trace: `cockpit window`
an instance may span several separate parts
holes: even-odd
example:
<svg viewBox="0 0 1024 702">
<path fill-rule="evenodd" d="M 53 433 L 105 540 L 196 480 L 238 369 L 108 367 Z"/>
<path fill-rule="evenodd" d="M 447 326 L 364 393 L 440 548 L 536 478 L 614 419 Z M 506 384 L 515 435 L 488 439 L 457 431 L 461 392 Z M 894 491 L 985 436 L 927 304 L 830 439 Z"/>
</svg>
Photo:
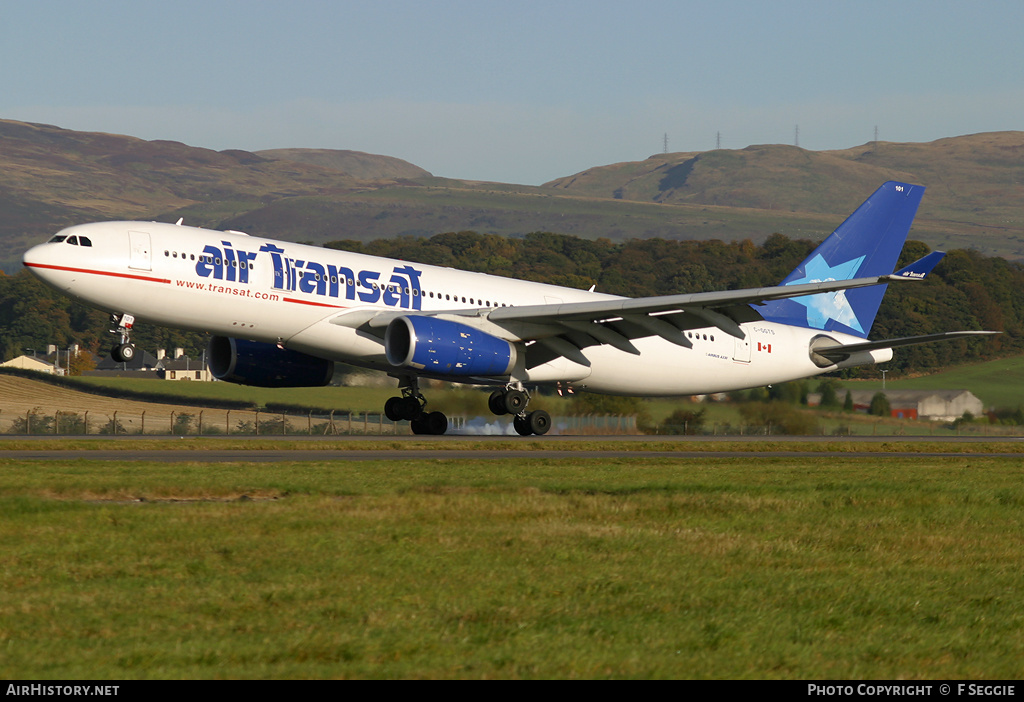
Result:
<svg viewBox="0 0 1024 702">
<path fill-rule="evenodd" d="M 66 243 L 72 245 L 78 245 L 78 237 L 76 236 L 71 236 L 67 239 Z"/>
<path fill-rule="evenodd" d="M 55 235 L 50 239 L 48 243 L 59 243 L 63 241 L 66 237 L 66 235 Z"/>
<path fill-rule="evenodd" d="M 81 246 L 86 246 L 91 247 L 93 242 L 87 237 L 83 236 L 79 236 L 79 242 Z"/>
</svg>

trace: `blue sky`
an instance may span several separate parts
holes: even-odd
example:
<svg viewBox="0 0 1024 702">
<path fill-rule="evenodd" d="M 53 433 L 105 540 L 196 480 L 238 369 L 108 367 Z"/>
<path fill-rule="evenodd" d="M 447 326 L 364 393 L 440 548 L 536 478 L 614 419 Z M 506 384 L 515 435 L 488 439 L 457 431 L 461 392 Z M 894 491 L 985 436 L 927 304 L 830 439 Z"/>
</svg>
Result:
<svg viewBox="0 0 1024 702">
<path fill-rule="evenodd" d="M 662 150 L 665 132 L 672 152 L 714 149 L 719 131 L 723 148 L 792 141 L 798 124 L 800 146 L 816 150 L 846 148 L 872 140 L 877 125 L 882 141 L 925 141 L 975 132 L 1024 129 L 1024 2 L 1013 0 L 859 2 L 778 0 L 701 2 L 499 1 L 200 0 L 0 0 L 0 118 L 55 124 L 62 127 L 176 141 L 217 150 L 292 147 L 352 149 L 404 158 L 440 176 L 537 184 L 598 165 L 645 158 Z"/>
</svg>

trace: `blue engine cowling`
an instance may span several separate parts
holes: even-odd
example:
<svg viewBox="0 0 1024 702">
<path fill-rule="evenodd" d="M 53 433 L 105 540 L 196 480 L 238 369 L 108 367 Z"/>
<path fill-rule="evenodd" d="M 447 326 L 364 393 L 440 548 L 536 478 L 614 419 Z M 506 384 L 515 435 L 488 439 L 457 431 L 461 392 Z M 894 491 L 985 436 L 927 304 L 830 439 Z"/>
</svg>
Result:
<svg viewBox="0 0 1024 702">
<path fill-rule="evenodd" d="M 516 349 L 511 343 L 466 325 L 429 316 L 402 316 L 390 321 L 385 334 L 385 351 L 389 362 L 396 367 L 409 367 L 439 375 L 456 376 L 503 376 L 510 372 L 516 360 Z"/>
<path fill-rule="evenodd" d="M 214 378 L 228 382 L 261 387 L 314 387 L 328 384 L 333 374 L 334 362 L 287 349 L 283 349 L 273 344 L 218 336 L 212 336 L 209 342 L 208 349 L 209 366 Z"/>
</svg>

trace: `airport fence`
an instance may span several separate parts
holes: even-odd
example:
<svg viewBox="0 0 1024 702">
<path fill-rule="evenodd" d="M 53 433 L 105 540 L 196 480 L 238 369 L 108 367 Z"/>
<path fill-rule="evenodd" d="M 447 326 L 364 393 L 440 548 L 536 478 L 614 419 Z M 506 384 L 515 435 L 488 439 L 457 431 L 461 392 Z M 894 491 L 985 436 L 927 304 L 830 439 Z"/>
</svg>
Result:
<svg viewBox="0 0 1024 702">
<path fill-rule="evenodd" d="M 381 413 L 311 412 L 303 413 L 257 410 L 183 408 L 179 411 L 142 410 L 78 411 L 37 407 L 25 412 L 0 409 L 0 435 L 120 435 L 295 436 L 412 435 L 408 421 L 393 422 Z M 785 426 L 769 424 L 702 423 L 697 425 L 666 424 L 640 429 L 635 415 L 608 415 L 553 416 L 551 434 L 592 436 L 641 434 L 723 436 L 789 436 Z M 823 422 L 815 434 L 822 436 L 959 436 L 1018 437 L 1024 435 L 1024 427 L 990 423 L 983 421 L 946 423 L 902 420 L 891 422 Z M 448 434 L 465 435 L 516 435 L 510 417 L 451 416 Z"/>
<path fill-rule="evenodd" d="M 76 411 L 38 407 L 26 412 L 0 411 L 0 433 L 11 435 L 133 435 L 282 436 L 412 435 L 408 421 L 393 422 L 381 413 L 309 412 L 302 414 L 258 410 L 184 409 L 170 412 L 147 410 Z M 577 417 L 552 417 L 552 433 L 588 435 L 640 434 L 634 415 L 588 415 Z M 448 434 L 481 435 L 516 435 L 510 418 L 450 416 Z"/>
</svg>

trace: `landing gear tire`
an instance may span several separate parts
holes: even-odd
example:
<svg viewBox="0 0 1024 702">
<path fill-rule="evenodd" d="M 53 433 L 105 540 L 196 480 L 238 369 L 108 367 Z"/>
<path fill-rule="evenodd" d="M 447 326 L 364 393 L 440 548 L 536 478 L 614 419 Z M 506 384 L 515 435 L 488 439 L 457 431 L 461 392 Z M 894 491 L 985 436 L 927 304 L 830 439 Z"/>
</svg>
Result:
<svg viewBox="0 0 1024 702">
<path fill-rule="evenodd" d="M 517 415 L 513 421 L 513 426 L 516 432 L 522 436 L 534 435 L 544 435 L 550 430 L 551 422 L 550 416 L 545 410 L 538 410 L 522 415 Z"/>
<path fill-rule="evenodd" d="M 419 417 L 423 414 L 423 406 L 417 398 L 413 397 L 404 397 L 402 400 L 401 410 L 402 418 L 411 421 Z"/>
<path fill-rule="evenodd" d="M 417 435 L 441 435 L 447 432 L 448 424 L 448 419 L 442 412 L 432 412 L 430 413 L 422 413 L 410 422 L 410 426 L 413 433 Z"/>
<path fill-rule="evenodd" d="M 131 343 L 124 343 L 120 344 L 115 344 L 111 349 L 110 355 L 115 362 L 122 363 L 126 363 L 131 362 L 134 358 L 136 353 L 136 349 Z"/>
<path fill-rule="evenodd" d="M 419 400 L 414 397 L 409 396 L 405 397 L 394 397 L 390 398 L 385 402 L 384 411 L 385 416 L 393 422 L 404 420 L 411 421 L 417 418 L 422 412 L 422 406 Z"/>
<path fill-rule="evenodd" d="M 428 430 L 428 434 L 438 435 L 442 435 L 446 433 L 448 426 L 448 419 L 443 413 L 434 411 L 423 416 Z"/>
<path fill-rule="evenodd" d="M 513 420 L 513 427 L 518 434 L 522 436 L 527 436 L 532 434 L 532 430 L 529 426 L 528 421 L 526 416 L 520 416 L 516 415 Z"/>
<path fill-rule="evenodd" d="M 116 336 L 119 341 L 112 346 L 110 353 L 111 359 L 117 363 L 124 363 L 131 362 L 134 358 L 136 354 L 136 349 L 130 340 L 130 332 L 133 327 L 135 319 L 133 315 L 126 313 L 120 314 L 111 314 L 111 321 L 116 327 L 109 332 Z"/>
<path fill-rule="evenodd" d="M 527 423 L 532 433 L 538 435 L 544 435 L 549 431 L 551 424 L 551 419 L 549 414 L 543 410 L 537 410 L 526 414 Z"/>
<path fill-rule="evenodd" d="M 507 413 L 517 415 L 525 409 L 529 401 L 529 397 L 525 392 L 517 390 L 507 390 L 504 394 L 503 404 Z"/>
<path fill-rule="evenodd" d="M 529 397 L 527 393 L 523 391 L 510 388 L 503 390 L 497 390 L 492 393 L 488 400 L 489 411 L 498 416 L 508 414 L 518 415 L 524 411 L 529 401 Z"/>
<path fill-rule="evenodd" d="M 401 419 L 401 406 L 403 398 L 397 397 L 390 397 L 385 403 L 384 412 L 389 421 L 396 422 Z"/>
<path fill-rule="evenodd" d="M 509 413 L 505 405 L 505 392 L 501 390 L 497 390 L 490 394 L 488 402 L 489 409 L 492 414 L 500 416 Z"/>
</svg>

